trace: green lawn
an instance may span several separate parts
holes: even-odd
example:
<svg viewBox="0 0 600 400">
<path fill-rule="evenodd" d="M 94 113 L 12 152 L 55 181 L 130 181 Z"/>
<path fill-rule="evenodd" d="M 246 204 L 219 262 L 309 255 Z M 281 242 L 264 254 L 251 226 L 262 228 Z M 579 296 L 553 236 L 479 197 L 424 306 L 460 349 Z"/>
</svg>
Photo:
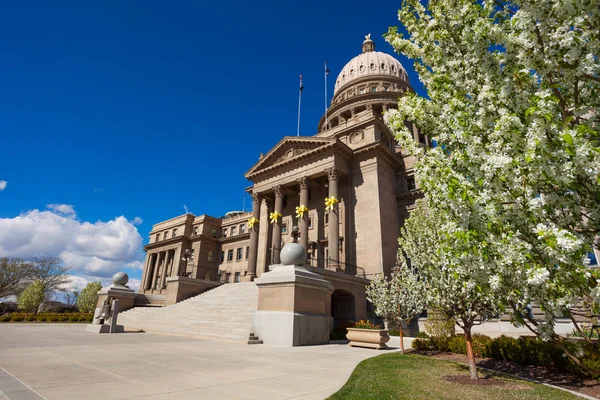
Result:
<svg viewBox="0 0 600 400">
<path fill-rule="evenodd" d="M 580 399 L 569 393 L 541 385 L 499 375 L 494 375 L 494 379 L 501 379 L 507 382 L 505 386 L 477 386 L 445 381 L 442 377 L 452 375 L 468 375 L 468 368 L 458 364 L 413 354 L 387 353 L 361 362 L 354 371 L 346 384 L 330 398 L 334 400 L 343 399 L 374 399 L 378 400 L 389 399 L 409 399 L 413 400 L 426 399 L 455 399 L 498 400 L 517 399 L 521 400 L 538 399 L 542 400 L 551 399 Z M 489 374 L 479 371 L 481 377 Z"/>
</svg>

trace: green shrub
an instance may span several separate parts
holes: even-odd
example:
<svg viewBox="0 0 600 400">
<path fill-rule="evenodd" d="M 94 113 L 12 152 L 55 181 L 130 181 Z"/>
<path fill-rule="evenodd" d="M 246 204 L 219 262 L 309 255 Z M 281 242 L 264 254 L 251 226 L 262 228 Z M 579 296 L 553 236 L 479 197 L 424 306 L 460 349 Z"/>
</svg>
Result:
<svg viewBox="0 0 600 400">
<path fill-rule="evenodd" d="M 427 333 L 423 332 L 418 332 L 416 336 L 416 338 L 418 338 L 429 339 L 429 335 Z"/>
<path fill-rule="evenodd" d="M 36 321 L 41 322 L 45 322 L 47 318 L 48 317 L 41 315 L 43 316 L 38 315 L 37 317 L 36 315 Z"/>
<path fill-rule="evenodd" d="M 464 336 L 460 335 L 461 336 L 455 336 L 449 339 L 448 342 L 448 346 L 449 350 L 453 353 L 464 354 L 466 354 L 466 340 Z"/>
<path fill-rule="evenodd" d="M 450 337 L 434 337 L 432 336 L 430 340 L 433 348 L 443 352 L 447 352 L 450 351 L 449 345 Z"/>
<path fill-rule="evenodd" d="M 72 315 L 68 317 L 70 322 L 77 322 L 79 320 L 79 316 L 73 315 Z"/>
<path fill-rule="evenodd" d="M 472 334 L 472 347 L 475 357 L 490 357 L 488 350 L 488 344 L 493 340 L 490 337 L 482 334 Z"/>
<path fill-rule="evenodd" d="M 430 340 L 428 339 L 421 338 L 417 338 L 412 341 L 412 343 L 411 347 L 414 349 L 422 350 L 426 350 L 430 348 Z"/>
<path fill-rule="evenodd" d="M 20 322 L 24 320 L 25 318 L 25 317 L 18 315 L 14 315 L 12 316 L 10 321 L 13 322 Z"/>
<path fill-rule="evenodd" d="M 11 316 L 10 314 L 6 314 L 1 316 L 0 317 L 0 322 L 9 322 L 11 320 Z"/>
<path fill-rule="evenodd" d="M 35 321 L 35 316 L 31 315 L 29 315 L 25 317 L 25 320 L 31 322 L 31 321 Z"/>
<path fill-rule="evenodd" d="M 47 321 L 50 322 L 56 322 L 58 321 L 58 317 L 54 315 L 51 315 L 47 317 Z"/>
</svg>

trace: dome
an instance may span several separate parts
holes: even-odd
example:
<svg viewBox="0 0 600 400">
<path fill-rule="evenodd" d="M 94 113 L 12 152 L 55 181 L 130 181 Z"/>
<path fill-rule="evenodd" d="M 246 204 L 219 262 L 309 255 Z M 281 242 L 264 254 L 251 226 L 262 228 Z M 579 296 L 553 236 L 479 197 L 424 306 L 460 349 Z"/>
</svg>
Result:
<svg viewBox="0 0 600 400">
<path fill-rule="evenodd" d="M 342 89 L 362 78 L 371 77 L 375 78 L 376 76 L 385 77 L 395 77 L 408 81 L 406 71 L 400 62 L 391 55 L 381 52 L 375 51 L 375 45 L 368 34 L 362 46 L 363 52 L 349 61 L 343 68 L 337 78 L 334 89 L 334 95 Z"/>
</svg>

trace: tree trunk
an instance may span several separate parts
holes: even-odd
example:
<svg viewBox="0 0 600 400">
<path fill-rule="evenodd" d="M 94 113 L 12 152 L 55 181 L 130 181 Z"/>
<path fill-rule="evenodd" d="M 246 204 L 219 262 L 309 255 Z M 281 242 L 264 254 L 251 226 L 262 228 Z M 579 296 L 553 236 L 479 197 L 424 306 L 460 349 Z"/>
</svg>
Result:
<svg viewBox="0 0 600 400">
<path fill-rule="evenodd" d="M 403 337 L 402 324 L 403 323 L 399 322 L 399 339 L 401 352 L 403 355 L 405 351 L 403 341 Z"/>
<path fill-rule="evenodd" d="M 470 374 L 470 378 L 475 380 L 479 379 L 478 376 L 472 347 L 472 343 L 471 326 L 467 326 L 466 323 L 464 328 L 466 343 L 466 348 L 468 359 Z"/>
</svg>

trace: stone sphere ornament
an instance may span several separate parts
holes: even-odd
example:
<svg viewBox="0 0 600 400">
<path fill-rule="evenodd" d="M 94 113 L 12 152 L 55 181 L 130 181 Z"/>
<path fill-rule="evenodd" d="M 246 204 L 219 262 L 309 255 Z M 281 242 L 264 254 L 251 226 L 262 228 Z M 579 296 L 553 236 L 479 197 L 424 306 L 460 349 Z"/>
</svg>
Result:
<svg viewBox="0 0 600 400">
<path fill-rule="evenodd" d="M 307 258 L 306 252 L 304 248 L 300 244 L 296 243 L 287 243 L 281 250 L 280 255 L 281 263 L 284 265 L 304 265 Z"/>
<path fill-rule="evenodd" d="M 113 284 L 116 286 L 125 286 L 128 282 L 129 278 L 127 273 L 121 271 L 114 274 L 112 278 Z"/>
</svg>

